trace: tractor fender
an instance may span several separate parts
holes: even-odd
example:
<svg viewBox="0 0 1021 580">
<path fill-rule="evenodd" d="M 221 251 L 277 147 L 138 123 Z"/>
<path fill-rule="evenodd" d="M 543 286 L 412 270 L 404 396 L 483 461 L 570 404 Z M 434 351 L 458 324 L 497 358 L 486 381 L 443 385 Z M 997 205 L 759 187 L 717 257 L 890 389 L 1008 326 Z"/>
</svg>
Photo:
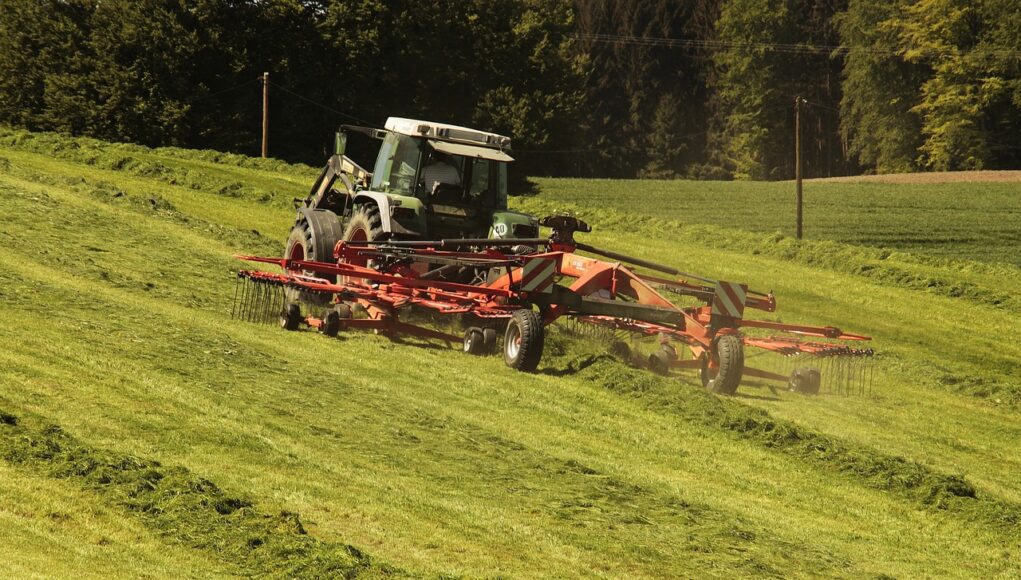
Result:
<svg viewBox="0 0 1021 580">
<path fill-rule="evenodd" d="M 298 209 L 296 224 L 304 219 L 308 224 L 316 257 L 327 257 L 332 259 L 334 247 L 338 241 L 343 238 L 343 230 L 340 221 L 335 213 L 329 210 L 306 207 Z"/>
<path fill-rule="evenodd" d="M 379 192 L 361 191 L 353 199 L 353 205 L 372 204 L 377 206 L 381 221 L 381 226 L 384 232 L 418 236 L 425 228 L 424 206 L 421 201 L 414 197 L 408 196 L 397 196 Z M 415 229 L 409 229 L 392 217 L 396 209 L 407 213 L 407 218 L 401 220 Z"/>
</svg>

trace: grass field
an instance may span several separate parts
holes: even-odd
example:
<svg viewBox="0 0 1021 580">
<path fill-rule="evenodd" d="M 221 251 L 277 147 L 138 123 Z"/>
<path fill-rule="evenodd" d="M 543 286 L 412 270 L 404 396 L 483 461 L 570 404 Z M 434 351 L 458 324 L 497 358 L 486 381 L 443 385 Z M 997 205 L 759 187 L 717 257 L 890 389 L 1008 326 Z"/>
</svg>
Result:
<svg viewBox="0 0 1021 580">
<path fill-rule="evenodd" d="M 804 185 L 804 232 L 806 238 L 889 248 L 933 256 L 1008 263 L 1021 267 L 1021 181 L 984 181 L 964 182 L 956 180 L 942 183 L 920 182 L 847 181 L 809 180 Z M 793 182 L 721 182 L 601 180 L 536 178 L 541 197 L 587 209 L 612 208 L 631 214 L 673 220 L 682 224 L 707 224 L 756 232 L 781 232 L 792 236 L 795 231 L 795 187 Z"/>
<path fill-rule="evenodd" d="M 1021 420 L 1020 273 L 988 251 L 980 263 L 962 258 L 980 247 L 936 257 L 822 241 L 796 242 L 774 233 L 696 225 L 682 214 L 617 204 L 599 209 L 567 182 L 540 180 L 541 194 L 513 202 L 529 212 L 571 206 L 597 226 L 586 241 L 777 292 L 780 317 L 873 334 L 880 353 L 874 397 L 805 397 L 751 390 L 728 400 L 708 395 L 687 375 L 662 379 L 555 336 L 539 374 L 511 372 L 498 358 L 473 359 L 443 345 L 393 342 L 370 334 L 348 333 L 335 340 L 230 320 L 235 252 L 277 254 L 292 221 L 291 198 L 302 195 L 316 170 L 205 152 L 156 150 L 0 130 L 0 546 L 0 576 L 178 576 L 241 575 L 728 577 L 742 576 L 919 577 L 1014 577 L 1021 568 Z M 1017 211 L 1004 193 L 1002 212 Z"/>
</svg>

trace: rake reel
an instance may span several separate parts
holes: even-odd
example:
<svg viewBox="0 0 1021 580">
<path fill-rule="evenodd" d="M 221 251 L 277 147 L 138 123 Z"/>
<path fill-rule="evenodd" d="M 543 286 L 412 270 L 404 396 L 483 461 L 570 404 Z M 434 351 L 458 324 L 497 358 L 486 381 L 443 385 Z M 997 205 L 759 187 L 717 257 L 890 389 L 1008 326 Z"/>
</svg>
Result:
<svg viewBox="0 0 1021 580">
<path fill-rule="evenodd" d="M 717 393 L 733 394 L 745 376 L 774 382 L 801 393 L 835 392 L 864 394 L 871 386 L 872 349 L 850 347 L 870 337 L 846 333 L 837 328 L 786 324 L 745 318 L 745 309 L 776 311 L 775 296 L 749 289 L 747 285 L 686 274 L 669 267 L 577 242 L 573 233 L 592 231 L 586 223 L 569 216 L 550 216 L 540 222 L 553 230 L 549 238 L 509 239 L 450 239 L 431 241 L 338 241 L 332 262 L 241 256 L 244 261 L 280 266 L 284 273 L 240 270 L 232 315 L 238 319 L 267 322 L 277 319 L 284 329 L 313 328 L 331 337 L 350 329 L 367 329 L 391 336 L 404 334 L 461 344 L 469 354 L 490 354 L 502 347 L 505 362 L 514 369 L 535 372 L 541 359 L 546 327 L 559 320 L 570 320 L 571 328 L 586 327 L 617 342 L 628 336 L 656 340 L 660 345 L 642 363 L 656 373 L 667 374 L 684 369 L 697 371 L 704 386 Z M 466 331 L 460 336 L 408 321 L 410 311 L 455 318 Z M 785 363 L 768 370 L 746 364 L 745 350 L 776 354 Z M 327 307 L 288 302 L 288 295 L 322 294 Z M 687 297 L 701 304 L 682 308 L 664 295 Z M 667 274 L 669 278 L 634 273 L 631 265 Z M 581 255 L 581 251 L 613 261 Z"/>
</svg>

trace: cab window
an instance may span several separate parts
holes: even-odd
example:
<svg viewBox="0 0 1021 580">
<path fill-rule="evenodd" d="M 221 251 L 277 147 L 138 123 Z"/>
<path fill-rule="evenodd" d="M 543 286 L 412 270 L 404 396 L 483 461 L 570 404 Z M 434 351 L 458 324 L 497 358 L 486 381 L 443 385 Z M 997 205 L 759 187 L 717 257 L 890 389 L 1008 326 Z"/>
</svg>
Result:
<svg viewBox="0 0 1021 580">
<path fill-rule="evenodd" d="M 373 171 L 372 189 L 377 191 L 392 192 L 412 196 L 421 158 L 421 152 L 418 140 L 407 136 L 394 133 L 390 133 L 384 139 Z"/>
<path fill-rule="evenodd" d="M 469 194 L 473 199 L 479 200 L 486 207 L 493 207 L 505 210 L 507 202 L 507 184 L 506 163 L 478 158 L 470 161 L 472 166 Z"/>
</svg>

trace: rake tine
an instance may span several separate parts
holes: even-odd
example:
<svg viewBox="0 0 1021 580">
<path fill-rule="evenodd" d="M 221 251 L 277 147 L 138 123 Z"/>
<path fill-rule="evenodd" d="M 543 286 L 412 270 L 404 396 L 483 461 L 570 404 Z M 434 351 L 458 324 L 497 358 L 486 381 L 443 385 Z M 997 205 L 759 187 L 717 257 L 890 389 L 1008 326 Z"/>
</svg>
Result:
<svg viewBox="0 0 1021 580">
<path fill-rule="evenodd" d="M 237 306 L 238 294 L 240 283 L 240 275 L 235 278 L 235 291 L 234 298 L 232 303 L 231 318 L 233 319 L 235 315 L 235 310 Z"/>
<path fill-rule="evenodd" d="M 273 303 L 273 286 L 265 286 L 265 300 L 262 304 L 262 310 L 259 314 L 259 324 L 265 324 L 270 317 L 270 309 Z"/>
<path fill-rule="evenodd" d="M 258 307 L 253 314 L 253 321 L 257 323 L 261 322 L 262 313 L 265 306 L 267 300 L 266 291 L 267 289 L 265 284 L 260 284 L 259 301 Z"/>
<path fill-rule="evenodd" d="M 237 318 L 240 320 L 245 320 L 245 312 L 248 306 L 248 303 L 250 299 L 250 290 L 251 280 L 247 278 L 243 281 L 242 288 L 242 296 L 240 305 L 239 305 Z"/>
<path fill-rule="evenodd" d="M 272 324 L 283 309 L 283 305 L 282 304 L 284 291 L 282 285 L 276 284 L 274 287 L 275 294 L 271 313 L 268 323 Z"/>
<path fill-rule="evenodd" d="M 262 311 L 265 310 L 265 291 L 266 289 L 265 284 L 259 284 L 259 297 L 258 308 L 255 312 L 255 324 L 262 324 Z"/>
<path fill-rule="evenodd" d="M 249 318 L 249 314 L 255 295 L 256 289 L 254 280 L 249 280 L 247 287 L 247 295 L 246 300 L 245 307 L 242 314 L 242 319 L 248 322 Z"/>
<path fill-rule="evenodd" d="M 248 313 L 248 322 L 254 322 L 259 305 L 261 299 L 262 287 L 261 283 L 256 282 L 254 289 L 254 299 Z"/>
</svg>

